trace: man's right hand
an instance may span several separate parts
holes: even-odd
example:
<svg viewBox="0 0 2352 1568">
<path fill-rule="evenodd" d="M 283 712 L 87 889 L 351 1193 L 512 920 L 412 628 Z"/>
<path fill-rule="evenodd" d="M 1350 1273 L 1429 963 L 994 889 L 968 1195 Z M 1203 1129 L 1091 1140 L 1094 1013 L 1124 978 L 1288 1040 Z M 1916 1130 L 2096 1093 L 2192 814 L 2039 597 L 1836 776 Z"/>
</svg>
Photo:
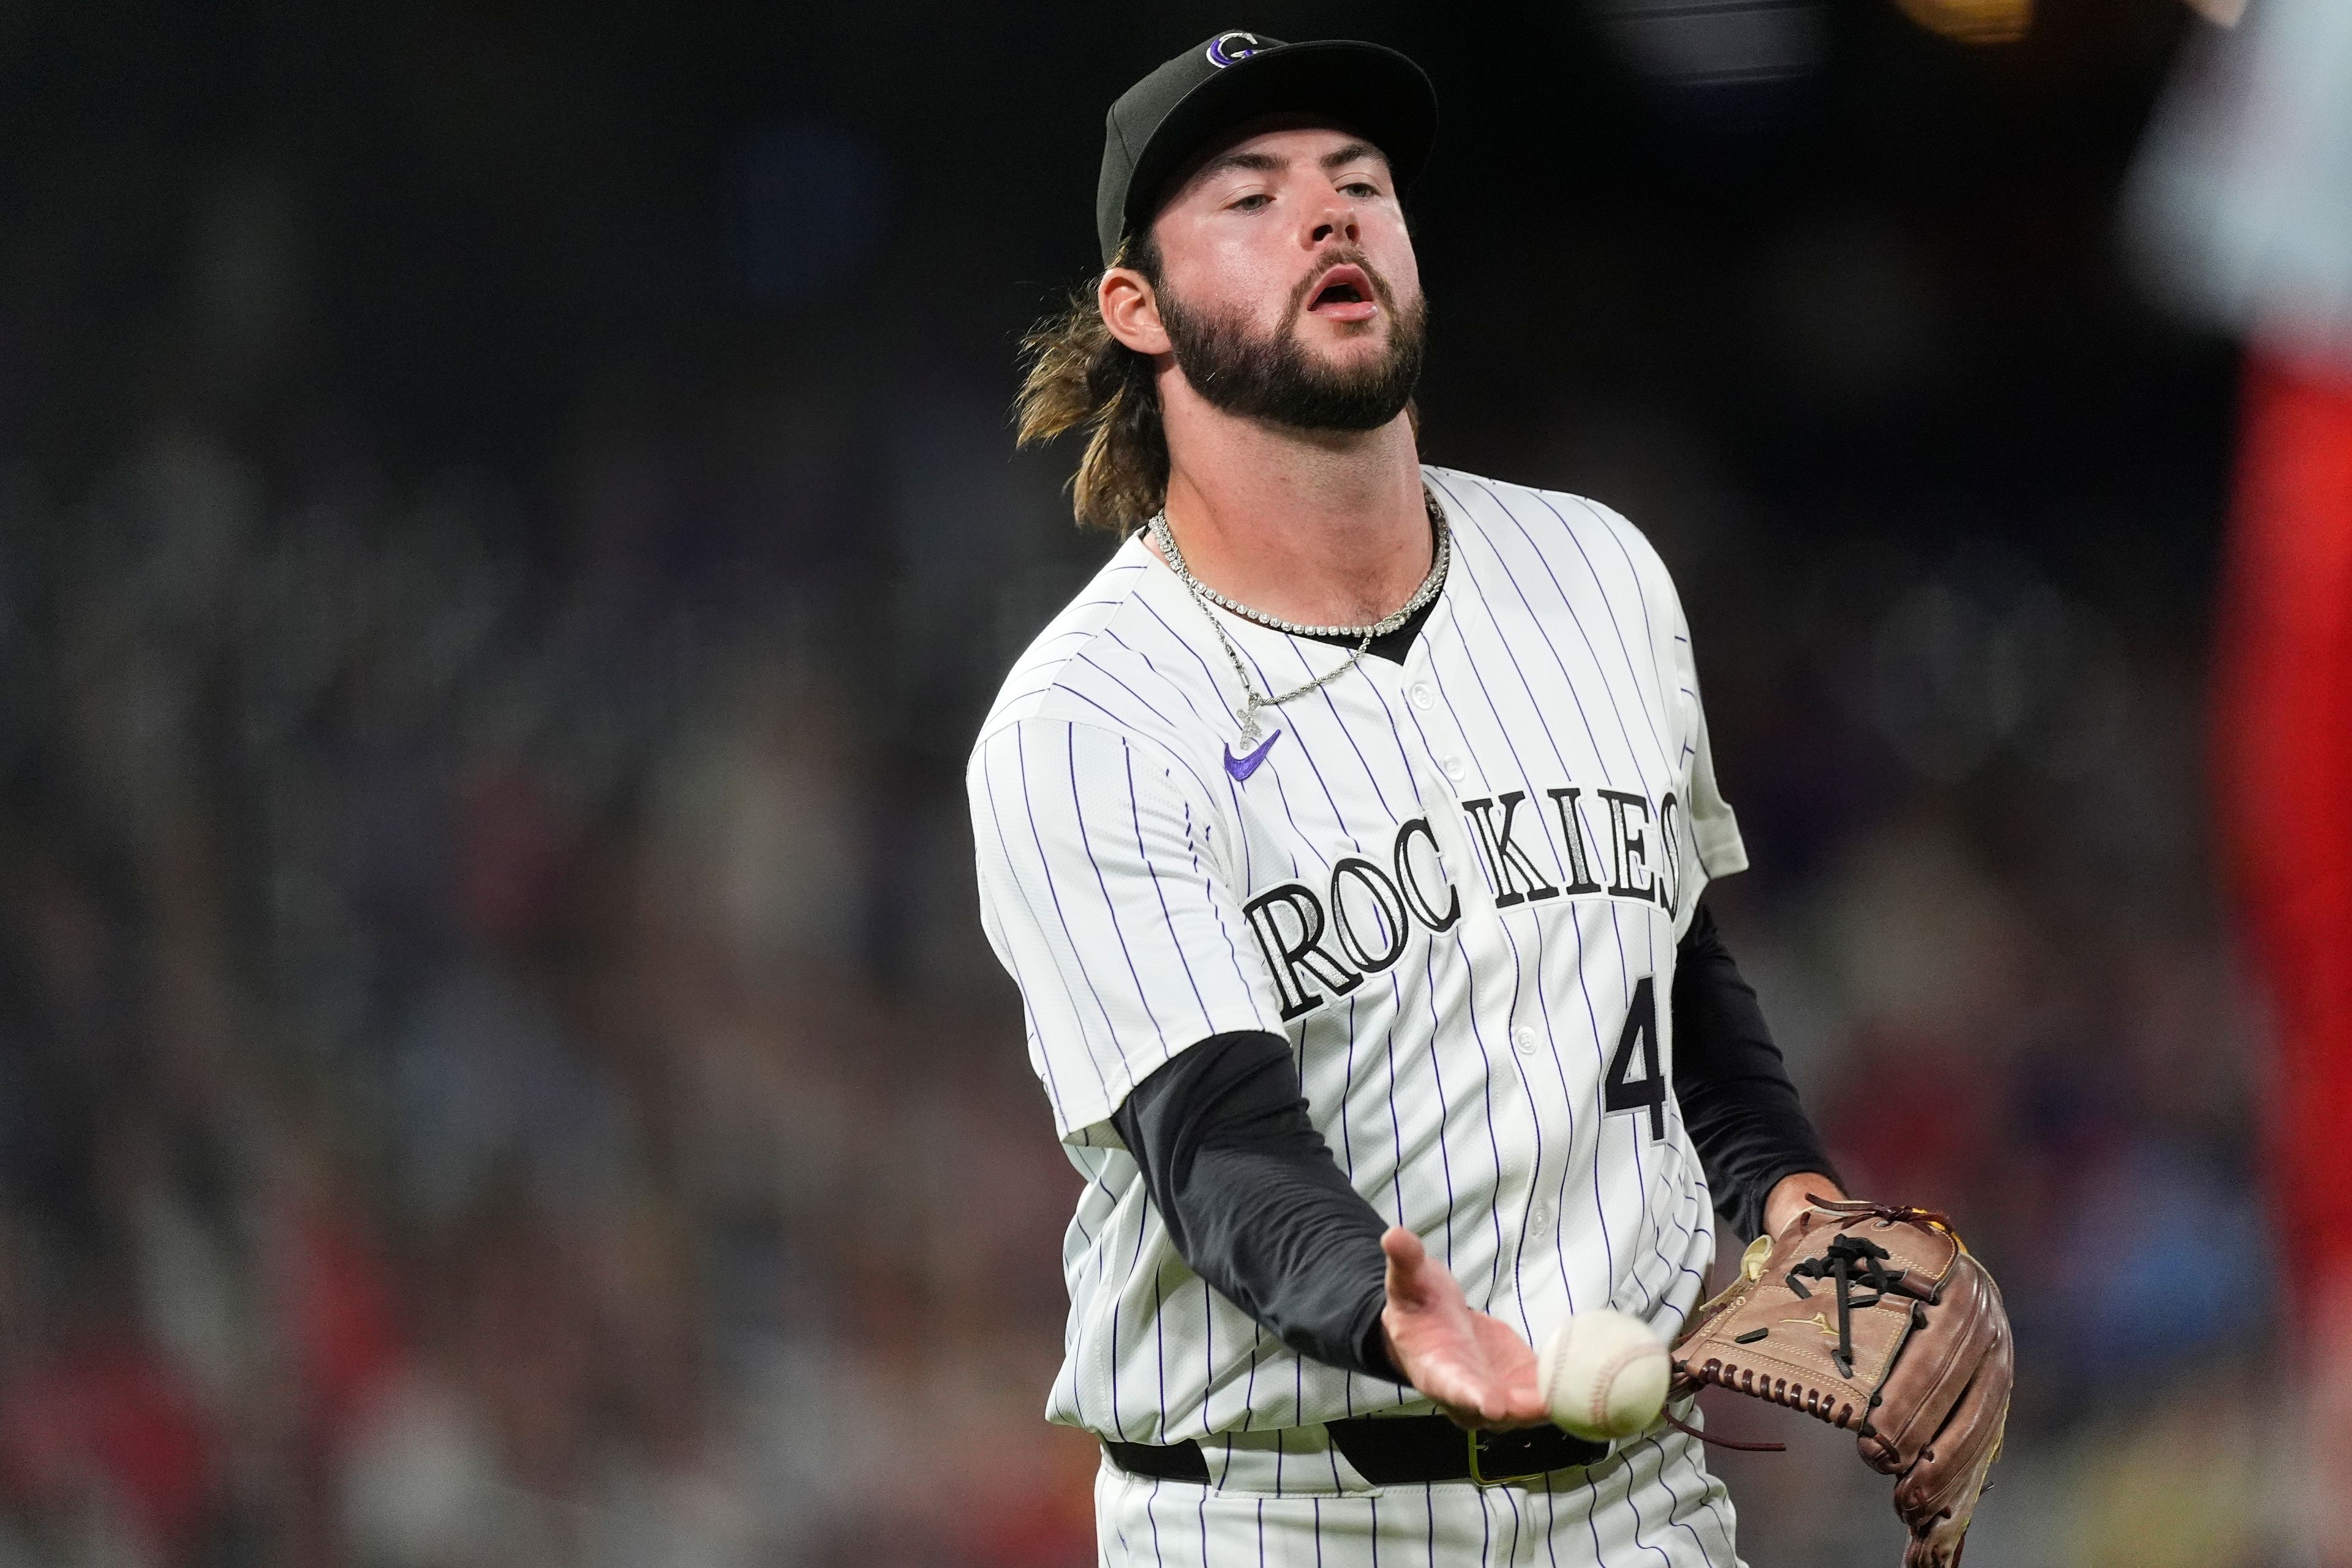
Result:
<svg viewBox="0 0 2352 1568">
<path fill-rule="evenodd" d="M 1412 1384 L 1457 1424 L 1471 1429 L 1528 1426 L 1549 1419 L 1538 1383 L 1536 1353 L 1528 1342 L 1497 1318 L 1468 1307 L 1461 1286 L 1445 1268 L 1430 1257 L 1417 1235 L 1399 1226 L 1384 1234 L 1387 1303 L 1381 1315 L 1390 1357 Z"/>
</svg>

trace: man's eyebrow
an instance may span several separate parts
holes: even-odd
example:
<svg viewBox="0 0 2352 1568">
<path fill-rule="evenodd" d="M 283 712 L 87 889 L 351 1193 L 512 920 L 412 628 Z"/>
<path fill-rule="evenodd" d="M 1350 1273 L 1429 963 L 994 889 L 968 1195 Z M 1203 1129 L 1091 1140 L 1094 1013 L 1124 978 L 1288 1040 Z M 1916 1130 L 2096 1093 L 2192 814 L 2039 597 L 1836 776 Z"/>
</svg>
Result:
<svg viewBox="0 0 2352 1568">
<path fill-rule="evenodd" d="M 1222 153 L 1206 161 L 1194 174 L 1193 179 L 1203 179 L 1234 169 L 1268 173 L 1279 169 L 1285 162 L 1268 153 L 1258 152 L 1234 151 Z"/>
<path fill-rule="evenodd" d="M 1189 177 L 1193 181 L 1202 181 L 1235 170 L 1264 174 L 1277 172 L 1290 161 L 1265 152 L 1234 150 L 1209 158 Z M 1366 142 L 1355 140 L 1318 159 L 1318 165 L 1327 173 L 1369 158 L 1385 161 L 1378 148 Z"/>
</svg>

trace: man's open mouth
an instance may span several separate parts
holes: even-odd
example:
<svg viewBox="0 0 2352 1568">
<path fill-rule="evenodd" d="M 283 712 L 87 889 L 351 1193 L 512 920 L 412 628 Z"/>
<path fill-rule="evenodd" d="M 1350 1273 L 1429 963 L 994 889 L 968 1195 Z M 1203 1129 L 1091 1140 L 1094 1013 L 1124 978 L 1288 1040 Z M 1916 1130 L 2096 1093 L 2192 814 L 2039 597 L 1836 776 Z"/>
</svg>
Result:
<svg viewBox="0 0 2352 1568">
<path fill-rule="evenodd" d="M 1330 269 L 1317 281 L 1307 306 L 1308 312 L 1336 321 L 1368 321 L 1378 310 L 1375 293 L 1369 277 L 1360 267 L 1344 263 Z"/>
</svg>

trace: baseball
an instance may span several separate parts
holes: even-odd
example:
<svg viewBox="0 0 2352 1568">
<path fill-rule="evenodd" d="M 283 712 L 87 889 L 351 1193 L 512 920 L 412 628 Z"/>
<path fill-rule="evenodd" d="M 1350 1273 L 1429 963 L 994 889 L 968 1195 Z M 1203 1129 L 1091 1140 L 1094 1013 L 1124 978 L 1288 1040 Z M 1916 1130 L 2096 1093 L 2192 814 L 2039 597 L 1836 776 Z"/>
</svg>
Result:
<svg viewBox="0 0 2352 1568">
<path fill-rule="evenodd" d="M 1670 1367 L 1666 1346 L 1643 1321 L 1626 1313 L 1606 1309 L 1570 1315 L 1549 1338 L 1538 1357 L 1538 1379 L 1553 1423 L 1575 1436 L 1598 1441 L 1633 1436 L 1648 1428 L 1661 1414 L 1669 1384 Z"/>
</svg>

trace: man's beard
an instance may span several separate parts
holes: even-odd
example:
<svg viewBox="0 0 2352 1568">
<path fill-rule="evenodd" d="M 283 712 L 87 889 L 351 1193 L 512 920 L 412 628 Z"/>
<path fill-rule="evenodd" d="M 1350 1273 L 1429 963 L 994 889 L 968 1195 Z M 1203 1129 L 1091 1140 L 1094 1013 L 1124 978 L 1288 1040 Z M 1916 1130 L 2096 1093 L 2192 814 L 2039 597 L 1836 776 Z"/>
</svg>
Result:
<svg viewBox="0 0 2352 1568">
<path fill-rule="evenodd" d="M 1253 337 L 1238 317 L 1198 315 L 1185 309 L 1163 285 L 1159 293 L 1160 312 L 1177 363 L 1194 389 L 1211 405 L 1229 414 L 1302 429 L 1362 431 L 1379 428 L 1395 418 L 1413 395 L 1423 361 L 1426 310 L 1419 300 L 1408 310 L 1397 310 L 1391 289 L 1359 255 L 1333 253 L 1329 264 L 1350 263 L 1363 268 L 1391 326 L 1387 350 L 1371 363 L 1340 368 L 1311 356 L 1296 332 L 1310 289 L 1328 266 L 1297 285 L 1280 326 L 1268 337 Z"/>
</svg>

